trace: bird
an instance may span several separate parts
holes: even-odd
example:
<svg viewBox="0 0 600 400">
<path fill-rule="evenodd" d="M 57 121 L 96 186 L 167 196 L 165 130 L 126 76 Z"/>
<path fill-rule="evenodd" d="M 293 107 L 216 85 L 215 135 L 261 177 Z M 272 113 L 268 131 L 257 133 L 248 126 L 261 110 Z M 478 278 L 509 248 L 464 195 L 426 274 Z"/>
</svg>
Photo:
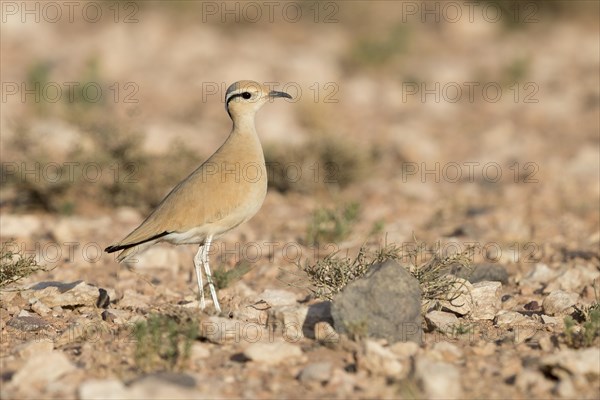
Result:
<svg viewBox="0 0 600 400">
<path fill-rule="evenodd" d="M 209 265 L 209 250 L 214 239 L 246 222 L 256 214 L 261 207 L 267 192 L 267 174 L 263 150 L 255 126 L 255 114 L 266 103 L 278 98 L 292 99 L 291 95 L 282 91 L 276 91 L 255 81 L 241 80 L 229 86 L 225 95 L 225 108 L 233 123 L 232 129 L 227 139 L 206 161 L 173 188 L 140 225 L 120 241 L 105 248 L 106 253 L 121 251 L 117 258 L 118 262 L 131 260 L 132 256 L 159 242 L 168 242 L 175 245 L 198 244 L 199 248 L 194 258 L 194 267 L 198 284 L 199 306 L 203 311 L 206 306 L 201 269 L 203 265 L 215 310 L 221 312 Z"/>
</svg>

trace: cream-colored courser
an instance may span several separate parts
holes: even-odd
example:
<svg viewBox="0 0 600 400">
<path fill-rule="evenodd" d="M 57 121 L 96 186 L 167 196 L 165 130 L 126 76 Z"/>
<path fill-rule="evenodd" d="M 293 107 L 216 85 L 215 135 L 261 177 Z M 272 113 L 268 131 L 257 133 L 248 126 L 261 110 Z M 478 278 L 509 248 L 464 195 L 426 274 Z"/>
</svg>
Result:
<svg viewBox="0 0 600 400">
<path fill-rule="evenodd" d="M 267 175 L 263 151 L 255 127 L 255 113 L 267 102 L 276 97 L 293 98 L 285 92 L 272 91 L 257 82 L 249 81 L 240 81 L 231 85 L 227 90 L 225 100 L 226 110 L 233 121 L 233 129 L 225 142 L 214 154 L 174 188 L 139 226 L 122 240 L 106 248 L 105 251 L 109 253 L 122 250 L 117 259 L 121 261 L 129 259 L 135 254 L 160 241 L 164 241 L 174 244 L 199 244 L 199 249 L 194 259 L 194 264 L 198 285 L 201 309 L 206 307 L 200 266 L 203 264 L 214 305 L 217 311 L 221 311 L 211 275 L 208 255 L 212 240 L 250 219 L 260 208 L 267 192 Z"/>
</svg>

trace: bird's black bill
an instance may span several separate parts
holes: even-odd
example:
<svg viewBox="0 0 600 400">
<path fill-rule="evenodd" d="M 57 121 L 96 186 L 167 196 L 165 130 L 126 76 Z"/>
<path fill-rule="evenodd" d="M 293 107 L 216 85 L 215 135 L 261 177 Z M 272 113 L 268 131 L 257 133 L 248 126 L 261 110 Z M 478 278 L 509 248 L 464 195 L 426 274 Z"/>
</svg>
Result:
<svg viewBox="0 0 600 400">
<path fill-rule="evenodd" d="M 293 99 L 292 96 L 285 92 L 276 91 L 272 91 L 270 92 L 269 93 L 269 97 L 274 97 L 272 98 L 281 97 L 286 98 Z"/>
</svg>

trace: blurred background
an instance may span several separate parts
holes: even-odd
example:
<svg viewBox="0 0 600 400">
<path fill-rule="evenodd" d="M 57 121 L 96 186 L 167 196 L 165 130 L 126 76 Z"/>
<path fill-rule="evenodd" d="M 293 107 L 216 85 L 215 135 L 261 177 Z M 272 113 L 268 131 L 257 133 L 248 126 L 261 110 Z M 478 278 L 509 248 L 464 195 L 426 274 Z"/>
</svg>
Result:
<svg viewBox="0 0 600 400">
<path fill-rule="evenodd" d="M 352 238 L 361 242 L 374 232 L 387 234 L 390 240 L 431 239 L 458 233 L 475 240 L 598 243 L 599 156 L 598 3 L 592 2 L 485 1 L 468 5 L 452 2 L 304 1 L 296 2 L 121 2 L 31 3 L 3 2 L 1 135 L 2 185 L 0 203 L 2 216 L 29 214 L 35 215 L 103 217 L 125 209 L 132 220 L 145 216 L 178 181 L 186 176 L 224 141 L 232 124 L 223 109 L 224 92 L 231 82 L 249 78 L 289 92 L 295 100 L 271 104 L 259 113 L 257 123 L 269 167 L 270 189 L 265 206 L 245 233 L 250 239 L 313 242 L 315 212 L 325 208 L 322 218 L 355 224 L 334 242 Z M 42 235 L 35 221 L 28 233 L 5 222 L 2 238 Z M 103 228 L 96 233 L 101 237 L 115 238 Z"/>
</svg>

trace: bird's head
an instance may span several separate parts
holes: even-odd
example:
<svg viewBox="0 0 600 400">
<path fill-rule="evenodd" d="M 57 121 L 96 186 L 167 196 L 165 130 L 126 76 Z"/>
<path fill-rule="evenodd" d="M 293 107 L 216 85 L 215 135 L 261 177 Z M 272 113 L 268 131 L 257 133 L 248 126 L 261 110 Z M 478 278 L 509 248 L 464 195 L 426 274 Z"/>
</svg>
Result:
<svg viewBox="0 0 600 400">
<path fill-rule="evenodd" d="M 227 88 L 225 99 L 225 107 L 231 118 L 235 121 L 238 117 L 249 116 L 253 117 L 254 115 L 264 104 L 272 99 L 280 97 L 293 99 L 288 93 L 271 90 L 266 86 L 253 81 L 243 80 L 234 83 Z"/>
</svg>

